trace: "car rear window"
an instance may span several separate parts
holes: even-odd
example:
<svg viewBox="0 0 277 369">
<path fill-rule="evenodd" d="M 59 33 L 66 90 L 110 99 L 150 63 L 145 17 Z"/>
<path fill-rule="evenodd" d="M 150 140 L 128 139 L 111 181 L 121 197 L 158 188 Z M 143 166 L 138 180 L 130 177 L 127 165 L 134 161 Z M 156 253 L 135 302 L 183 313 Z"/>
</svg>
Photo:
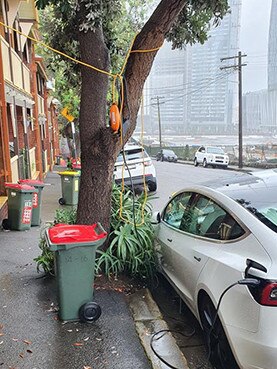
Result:
<svg viewBox="0 0 277 369">
<path fill-rule="evenodd" d="M 132 149 L 123 151 L 125 152 L 125 156 L 127 161 L 133 160 L 144 159 L 142 158 L 146 158 L 150 157 L 148 155 L 143 149 L 139 148 L 137 149 Z M 124 161 L 123 157 L 123 153 L 121 152 L 118 156 L 116 161 L 117 163 L 122 162 Z"/>
<path fill-rule="evenodd" d="M 214 147 L 208 147 L 207 149 L 207 153 L 215 154 L 219 154 L 224 155 L 224 151 L 220 148 Z"/>
<path fill-rule="evenodd" d="M 170 155 L 175 156 L 175 153 L 171 150 L 163 150 L 163 153 L 167 155 Z"/>
</svg>

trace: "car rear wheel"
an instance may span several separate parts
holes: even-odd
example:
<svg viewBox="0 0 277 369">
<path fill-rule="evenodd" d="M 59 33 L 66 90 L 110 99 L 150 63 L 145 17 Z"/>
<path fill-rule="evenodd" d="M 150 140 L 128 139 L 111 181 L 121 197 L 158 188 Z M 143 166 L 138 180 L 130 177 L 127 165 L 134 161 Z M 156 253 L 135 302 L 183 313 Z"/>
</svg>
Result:
<svg viewBox="0 0 277 369">
<path fill-rule="evenodd" d="M 194 159 L 194 166 L 196 166 L 197 168 L 198 164 L 196 156 Z"/>
<path fill-rule="evenodd" d="M 155 191 L 157 190 L 157 185 L 156 181 L 151 181 L 153 182 L 149 182 L 148 185 L 149 191 L 152 191 L 150 192 Z"/>
<path fill-rule="evenodd" d="M 203 167 L 206 168 L 208 167 L 207 161 L 205 158 L 203 161 Z"/>
<path fill-rule="evenodd" d="M 200 317 L 205 340 L 207 348 L 209 355 L 209 359 L 214 369 L 239 369 L 229 344 L 222 325 L 218 316 L 213 327 L 212 326 L 216 312 L 216 310 L 211 300 L 207 295 L 203 295 L 200 301 L 199 306 L 199 313 Z"/>
</svg>

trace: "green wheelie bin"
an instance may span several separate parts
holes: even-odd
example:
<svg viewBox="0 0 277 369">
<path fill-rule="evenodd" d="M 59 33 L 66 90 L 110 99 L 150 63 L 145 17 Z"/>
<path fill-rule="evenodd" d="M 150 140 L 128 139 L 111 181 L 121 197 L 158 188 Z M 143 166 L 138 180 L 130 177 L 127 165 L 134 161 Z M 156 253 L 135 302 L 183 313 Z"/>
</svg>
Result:
<svg viewBox="0 0 277 369">
<path fill-rule="evenodd" d="M 6 183 L 5 186 L 8 192 L 8 219 L 4 219 L 2 223 L 3 228 L 6 229 L 17 230 L 21 231 L 30 229 L 31 225 L 32 216 L 32 212 L 33 206 L 32 207 L 33 197 L 34 193 L 38 193 L 38 190 L 31 186 L 23 184 Z"/>
<path fill-rule="evenodd" d="M 32 215 L 31 226 L 39 226 L 41 222 L 41 211 L 42 195 L 42 191 L 45 185 L 44 182 L 37 180 L 28 179 L 24 179 L 19 181 L 20 184 L 25 184 L 31 186 L 32 186 L 38 190 L 38 192 L 35 192 L 33 196 L 33 206 Z"/>
<path fill-rule="evenodd" d="M 78 204 L 79 184 L 80 176 L 80 172 L 76 171 L 65 171 L 57 173 L 61 176 L 62 197 L 59 200 L 59 204 L 62 205 L 76 205 Z"/>
<path fill-rule="evenodd" d="M 94 280 L 95 258 L 96 249 L 106 241 L 107 234 L 99 223 L 91 225 L 72 225 L 58 224 L 46 230 L 46 238 L 49 249 L 54 252 L 55 258 L 55 273 L 58 286 L 59 308 L 59 318 L 63 321 L 71 321 L 92 322 L 99 318 L 101 314 L 101 309 L 99 305 L 93 301 L 93 288 Z"/>
</svg>

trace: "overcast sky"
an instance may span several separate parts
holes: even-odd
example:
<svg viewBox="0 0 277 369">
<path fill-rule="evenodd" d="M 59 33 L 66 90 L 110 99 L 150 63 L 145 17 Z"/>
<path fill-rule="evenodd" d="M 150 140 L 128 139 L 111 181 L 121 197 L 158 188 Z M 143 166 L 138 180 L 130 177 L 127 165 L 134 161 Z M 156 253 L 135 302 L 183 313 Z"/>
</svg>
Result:
<svg viewBox="0 0 277 369">
<path fill-rule="evenodd" d="M 248 57 L 243 59 L 249 64 L 243 68 L 243 88 L 244 92 L 258 90 L 267 88 L 267 64 L 268 44 L 268 40 L 270 17 L 271 4 L 272 0 L 242 0 L 241 30 L 240 35 L 240 48 L 242 52 L 248 55 Z"/>
</svg>

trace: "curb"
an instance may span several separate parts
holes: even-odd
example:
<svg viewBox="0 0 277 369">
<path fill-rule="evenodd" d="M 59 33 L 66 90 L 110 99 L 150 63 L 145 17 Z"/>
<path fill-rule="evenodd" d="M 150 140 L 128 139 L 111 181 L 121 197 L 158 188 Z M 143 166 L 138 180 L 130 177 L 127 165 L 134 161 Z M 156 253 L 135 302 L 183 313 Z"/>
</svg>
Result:
<svg viewBox="0 0 277 369">
<path fill-rule="evenodd" d="M 131 309 L 136 329 L 147 356 L 151 363 L 152 369 L 167 369 L 170 367 L 163 363 L 153 352 L 150 345 L 150 341 L 153 334 L 161 330 L 167 330 L 169 329 L 166 323 L 163 319 L 162 315 L 149 290 L 147 289 L 142 289 L 129 296 L 128 297 L 130 309 Z M 153 346 L 158 353 L 162 353 L 162 358 L 171 365 L 180 369 L 189 369 L 186 359 L 176 343 L 174 338 L 171 333 L 167 333 L 159 338 L 158 340 L 153 342 Z"/>
</svg>

